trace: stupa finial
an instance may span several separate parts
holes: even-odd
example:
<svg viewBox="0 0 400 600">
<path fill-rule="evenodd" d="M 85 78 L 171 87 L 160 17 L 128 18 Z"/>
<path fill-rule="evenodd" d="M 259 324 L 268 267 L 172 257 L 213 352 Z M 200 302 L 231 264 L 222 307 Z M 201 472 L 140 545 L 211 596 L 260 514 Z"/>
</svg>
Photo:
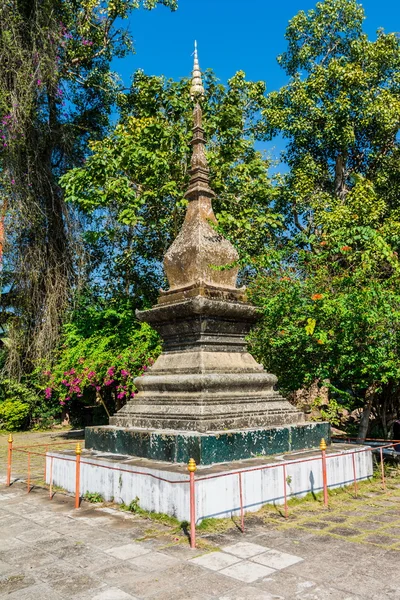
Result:
<svg viewBox="0 0 400 600">
<path fill-rule="evenodd" d="M 197 44 L 197 40 L 194 43 L 194 62 L 192 74 L 192 84 L 190 90 L 190 95 L 193 100 L 197 100 L 201 99 L 204 95 L 204 90 L 201 73 L 199 65 L 198 57 Z"/>
<path fill-rule="evenodd" d="M 189 201 L 184 222 L 177 237 L 166 253 L 164 259 L 164 266 L 170 288 L 167 292 L 162 292 L 158 303 L 168 303 L 179 298 L 183 299 L 188 295 L 214 295 L 219 298 L 227 295 L 235 299 L 243 298 L 243 291 L 237 289 L 236 284 L 238 269 L 236 265 L 238 254 L 229 241 L 216 231 L 211 224 L 217 222 L 213 212 L 211 199 L 216 196 L 210 186 L 209 173 L 205 149 L 205 134 L 202 124 L 202 114 L 201 101 L 204 100 L 205 94 L 198 62 L 197 44 L 195 44 L 193 73 L 190 94 L 193 104 L 193 135 L 190 143 L 192 148 L 189 186 L 184 196 Z M 220 271 L 211 267 L 215 265 L 227 267 Z"/>
<path fill-rule="evenodd" d="M 202 110 L 200 102 L 204 99 L 205 91 L 203 85 L 198 59 L 197 47 L 197 43 L 195 40 L 194 59 L 194 63 L 192 75 L 192 82 L 190 90 L 190 95 L 194 103 L 193 116 L 193 137 L 191 142 L 192 151 L 189 188 L 184 196 L 190 200 L 199 200 L 201 194 L 211 197 L 215 195 L 209 185 L 209 171 L 205 151 L 205 143 L 204 130 L 202 124 Z"/>
</svg>

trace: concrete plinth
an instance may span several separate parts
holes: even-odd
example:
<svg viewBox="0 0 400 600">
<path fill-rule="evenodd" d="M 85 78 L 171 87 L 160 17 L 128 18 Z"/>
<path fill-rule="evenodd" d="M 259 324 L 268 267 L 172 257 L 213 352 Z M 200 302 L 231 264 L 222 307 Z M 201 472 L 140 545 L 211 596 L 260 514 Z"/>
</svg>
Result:
<svg viewBox="0 0 400 600">
<path fill-rule="evenodd" d="M 322 476 L 321 453 L 317 451 L 308 451 L 242 461 L 236 461 L 227 464 L 199 467 L 196 473 L 195 495 L 196 499 L 196 523 L 208 517 L 229 517 L 240 513 L 240 499 L 238 470 L 242 471 L 243 504 L 245 512 L 255 512 L 268 503 L 280 504 L 284 503 L 285 474 L 287 497 L 303 496 L 310 492 L 319 492 L 322 488 Z M 182 521 L 189 520 L 189 476 L 185 466 L 101 453 L 84 450 L 81 459 L 80 494 L 99 492 L 106 500 L 129 505 L 136 497 L 140 507 L 146 510 L 171 515 Z M 327 480 L 330 488 L 348 485 L 353 482 L 353 465 L 352 454 L 354 451 L 357 479 L 362 480 L 371 477 L 373 472 L 372 449 L 361 446 L 357 447 L 336 443 L 327 453 Z M 47 483 L 52 472 L 53 483 L 71 492 L 75 492 L 75 457 L 73 451 L 47 453 Z"/>
<path fill-rule="evenodd" d="M 111 426 L 89 427 L 85 430 L 85 447 L 97 451 L 121 454 L 174 463 L 186 463 L 193 457 L 197 464 L 207 465 L 295 451 L 319 447 L 321 438 L 325 438 L 329 444 L 330 434 L 330 423 L 316 422 L 277 427 L 222 431 L 204 433 L 183 431 L 149 430 Z"/>
</svg>

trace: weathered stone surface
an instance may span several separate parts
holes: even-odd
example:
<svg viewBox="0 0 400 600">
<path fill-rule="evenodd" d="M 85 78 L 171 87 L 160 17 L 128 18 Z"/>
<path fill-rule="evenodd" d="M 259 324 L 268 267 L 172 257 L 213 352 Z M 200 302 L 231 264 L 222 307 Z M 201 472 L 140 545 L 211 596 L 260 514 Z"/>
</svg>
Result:
<svg viewBox="0 0 400 600">
<path fill-rule="evenodd" d="M 161 334 L 164 342 L 164 352 L 148 372 L 134 381 L 140 393 L 109 420 L 110 424 L 122 427 L 136 427 L 149 429 L 173 429 L 203 432 L 229 429 L 263 427 L 304 422 L 304 415 L 273 389 L 278 379 L 263 369 L 246 350 L 245 338 L 257 316 L 255 307 L 244 303 L 222 301 L 199 296 L 175 304 L 160 306 L 138 313 L 139 318 L 148 322 Z"/>
<path fill-rule="evenodd" d="M 298 425 L 241 430 L 218 431 L 201 434 L 195 432 L 147 430 L 136 428 L 125 428 L 112 426 L 86 428 L 86 448 L 104 452 L 118 453 L 174 463 L 187 463 L 190 458 L 194 458 L 197 464 L 207 465 L 295 451 L 307 448 L 318 448 L 321 438 L 330 439 L 329 423 L 307 423 Z"/>
</svg>

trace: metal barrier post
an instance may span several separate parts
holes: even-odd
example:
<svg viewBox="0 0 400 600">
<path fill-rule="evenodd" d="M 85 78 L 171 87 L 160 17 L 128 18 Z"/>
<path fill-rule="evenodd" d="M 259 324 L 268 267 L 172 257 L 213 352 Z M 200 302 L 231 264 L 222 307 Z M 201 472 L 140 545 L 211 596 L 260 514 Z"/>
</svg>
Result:
<svg viewBox="0 0 400 600">
<path fill-rule="evenodd" d="M 44 470 L 44 483 L 46 483 L 47 471 L 47 458 L 48 446 L 46 445 L 45 449 L 45 453 Z"/>
<path fill-rule="evenodd" d="M 30 491 L 30 475 L 31 459 L 31 455 L 29 451 L 28 453 L 28 464 L 27 468 L 28 472 L 27 475 L 27 493 L 31 492 Z"/>
<path fill-rule="evenodd" d="M 284 489 L 284 503 L 285 519 L 289 518 L 288 517 L 288 512 L 287 493 L 287 479 L 286 466 L 284 463 L 283 467 L 283 471 Z"/>
<path fill-rule="evenodd" d="M 242 479 L 242 473 L 238 473 L 239 482 L 239 486 L 240 504 L 241 524 L 241 530 L 243 534 L 244 532 L 244 517 L 243 498 Z"/>
<path fill-rule="evenodd" d="M 53 457 L 51 457 L 50 462 L 50 476 L 49 491 L 49 495 L 51 501 L 53 497 L 52 491 L 53 481 Z"/>
<path fill-rule="evenodd" d="M 380 451 L 380 462 L 381 468 L 382 486 L 383 490 L 386 490 L 385 474 L 384 469 L 383 450 L 381 446 Z"/>
<path fill-rule="evenodd" d="M 358 494 L 357 482 L 356 471 L 355 455 L 353 451 L 352 456 L 353 472 L 354 482 L 354 486 L 355 498 L 357 498 Z"/>
<path fill-rule="evenodd" d="M 328 495 L 327 478 L 326 455 L 326 450 L 327 446 L 324 438 L 322 438 L 320 443 L 320 447 L 322 458 L 322 467 L 323 489 L 323 493 L 324 503 L 325 507 L 328 507 Z"/>
<path fill-rule="evenodd" d="M 8 440 L 8 454 L 7 469 L 6 486 L 10 486 L 11 482 L 11 478 L 12 458 L 12 449 L 13 441 L 12 434 L 10 434 Z"/>
<path fill-rule="evenodd" d="M 82 453 L 81 447 L 79 443 L 77 443 L 76 448 L 76 476 L 75 497 L 75 509 L 78 509 L 80 505 L 80 469 L 81 451 Z"/>
<path fill-rule="evenodd" d="M 194 476 L 196 469 L 196 463 L 194 459 L 190 458 L 188 465 L 188 469 L 190 477 L 190 547 L 195 549 L 196 545 L 196 531 L 195 527 L 196 523 L 195 508 L 195 481 Z"/>
</svg>

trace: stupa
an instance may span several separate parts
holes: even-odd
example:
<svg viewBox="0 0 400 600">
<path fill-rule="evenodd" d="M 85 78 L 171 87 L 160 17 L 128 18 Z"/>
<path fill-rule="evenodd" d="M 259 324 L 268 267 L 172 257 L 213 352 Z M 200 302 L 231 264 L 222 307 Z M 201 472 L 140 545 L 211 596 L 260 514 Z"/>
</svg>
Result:
<svg viewBox="0 0 400 600">
<path fill-rule="evenodd" d="M 186 462 L 192 456 L 198 464 L 210 464 L 318 446 L 322 437 L 329 438 L 329 425 L 325 423 L 305 423 L 305 416 L 276 391 L 277 378 L 263 369 L 247 351 L 245 338 L 257 319 L 257 309 L 247 302 L 245 288 L 237 288 L 238 254 L 233 245 L 216 230 L 212 201 L 215 195 L 210 185 L 201 108 L 205 93 L 195 45 L 191 92 L 194 105 L 191 167 L 189 184 L 185 197 L 188 201 L 187 211 L 181 231 L 165 255 L 164 266 L 170 289 L 161 292 L 157 304 L 149 310 L 137 312 L 137 318 L 150 324 L 160 335 L 163 341 L 163 352 L 146 374 L 134 380 L 139 393 L 111 418 L 109 426 L 86 428 L 86 448 L 171 462 Z"/>
</svg>

